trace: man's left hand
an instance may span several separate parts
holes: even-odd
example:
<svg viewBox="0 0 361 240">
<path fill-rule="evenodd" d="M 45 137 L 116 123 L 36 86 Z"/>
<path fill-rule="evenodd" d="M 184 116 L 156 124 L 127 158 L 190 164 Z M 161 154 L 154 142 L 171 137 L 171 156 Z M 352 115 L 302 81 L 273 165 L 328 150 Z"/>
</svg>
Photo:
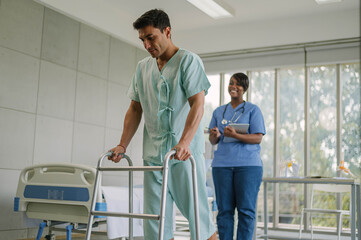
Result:
<svg viewBox="0 0 361 240">
<path fill-rule="evenodd" d="M 172 150 L 176 149 L 176 153 L 173 158 L 181 161 L 185 161 L 190 158 L 191 154 L 191 152 L 189 146 L 185 144 L 179 143 L 174 147 L 173 146 Z"/>
</svg>

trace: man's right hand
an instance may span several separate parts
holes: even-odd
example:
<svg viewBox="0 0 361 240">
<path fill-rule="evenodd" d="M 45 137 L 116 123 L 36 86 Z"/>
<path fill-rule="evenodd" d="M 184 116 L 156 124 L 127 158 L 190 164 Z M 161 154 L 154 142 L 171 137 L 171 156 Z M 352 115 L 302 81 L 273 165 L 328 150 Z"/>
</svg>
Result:
<svg viewBox="0 0 361 240">
<path fill-rule="evenodd" d="M 116 163 L 117 163 L 123 158 L 124 154 L 126 151 L 125 147 L 124 147 L 120 145 L 117 146 L 109 150 L 113 152 L 113 155 L 112 156 L 108 156 L 108 160 L 110 160 Z"/>
</svg>

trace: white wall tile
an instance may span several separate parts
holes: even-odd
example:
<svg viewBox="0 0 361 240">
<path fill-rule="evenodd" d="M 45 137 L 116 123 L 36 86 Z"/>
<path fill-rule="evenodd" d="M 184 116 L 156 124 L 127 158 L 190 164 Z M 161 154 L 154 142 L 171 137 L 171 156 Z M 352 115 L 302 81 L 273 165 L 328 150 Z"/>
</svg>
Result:
<svg viewBox="0 0 361 240">
<path fill-rule="evenodd" d="M 143 132 L 142 123 L 138 130 L 136 134 L 133 138 L 128 148 L 126 153 L 130 158 L 135 166 L 143 166 L 142 155 L 142 136 Z M 104 181 L 102 182 L 106 185 L 114 185 L 127 186 L 128 182 L 128 173 L 114 173 L 110 172 L 105 175 L 103 175 Z M 120 140 L 122 132 L 121 130 L 110 129 L 106 129 L 105 148 L 110 149 L 118 144 Z M 133 172 L 134 181 L 134 185 L 143 184 L 143 172 Z M 105 162 L 103 166 L 126 166 L 129 164 L 125 159 L 120 162 L 116 164 L 111 162 Z M 117 181 L 114 180 L 117 179 Z"/>
<path fill-rule="evenodd" d="M 146 50 L 142 49 L 136 48 L 136 64 L 141 60 L 145 58 L 150 56 L 150 55 Z"/>
<path fill-rule="evenodd" d="M 18 169 L 22 169 L 24 166 L 28 166 L 32 164 L 33 153 L 34 143 L 35 115 L 33 114 L 21 112 L 5 109 L 0 108 L 0 163 L 2 168 Z"/>
<path fill-rule="evenodd" d="M 118 129 L 122 129 L 124 120 L 124 118 L 129 107 L 130 101 L 130 100 L 127 96 L 126 91 L 127 93 L 127 87 L 124 86 L 119 84 L 109 82 L 108 84 L 107 107 L 107 115 L 106 126 L 109 127 Z"/>
<path fill-rule="evenodd" d="M 73 136 L 73 122 L 70 121 L 57 119 L 43 116 L 37 116 L 36 127 L 35 144 L 34 155 L 34 164 L 43 163 L 48 163 L 71 162 L 72 134 Z"/>
<path fill-rule="evenodd" d="M 40 51 L 42 31 L 42 26 L 44 7 L 31 1 L 25 0 L 2 0 L 0 7 L 0 45 L 26 53 L 38 57 L 40 56 Z"/>
<path fill-rule="evenodd" d="M 29 56 L 1 47 L 0 48 L 0 106 L 35 113 L 36 107 L 38 83 L 39 69 L 39 60 Z"/>
<path fill-rule="evenodd" d="M 75 120 L 82 122 L 95 124 L 105 126 L 106 113 L 107 93 L 107 81 L 82 73 L 78 73 L 78 76 L 76 92 L 76 103 Z"/>
<path fill-rule="evenodd" d="M 27 228 L 28 233 L 27 234 L 27 238 L 32 238 L 36 239 L 38 231 L 38 228 L 40 223 L 39 222 L 36 228 Z M 42 237 L 46 237 L 45 236 L 49 231 L 49 227 L 45 227 L 43 233 Z M 64 237 L 65 233 L 54 232 L 55 235 L 63 235 Z"/>
<path fill-rule="evenodd" d="M 40 80 L 39 86 L 38 107 L 38 114 L 42 114 L 65 119 L 69 120 L 73 120 L 74 116 L 75 97 L 76 79 L 76 71 L 68 68 L 62 67 L 58 65 L 50 63 L 46 61 L 41 61 Z"/>
<path fill-rule="evenodd" d="M 109 80 L 123 85 L 128 87 L 132 79 L 135 70 L 136 64 L 136 48 L 117 39 L 111 38 L 110 52 L 109 75 Z"/>
<path fill-rule="evenodd" d="M 109 56 L 110 36 L 103 33 L 87 26 L 81 23 L 80 34 L 80 44 L 79 55 L 78 70 L 87 73 L 97 76 L 104 79 L 108 79 L 108 68 Z"/>
<path fill-rule="evenodd" d="M 14 230 L 0 231 L 0 240 L 20 239 L 24 239 L 27 238 L 27 229 L 18 229 Z"/>
<path fill-rule="evenodd" d="M 110 149 L 118 144 L 119 144 L 122 132 L 121 130 L 111 129 L 107 128 L 105 131 L 105 149 Z"/>
<path fill-rule="evenodd" d="M 58 13 L 44 7 L 30 0 L 0 0 L 0 147 L 0 179 L 4 184 L 0 185 L 0 216 L 8 216 L 0 218 L 0 239 L 18 239 L 34 237 L 36 229 L 26 229 L 30 226 L 34 226 L 35 222 L 25 218 L 23 214 L 13 212 L 13 199 L 15 195 L 20 171 L 24 167 L 41 163 L 70 162 L 92 165 L 96 164 L 101 153 L 115 145 L 119 142 L 125 114 L 130 102 L 126 94 L 127 89 L 135 69 L 137 59 L 148 55 L 146 52 L 114 39 L 110 50 L 110 36 L 84 25 Z M 113 185 L 127 185 L 128 173 L 121 173 L 117 175 L 111 174 L 106 176 Z M 135 165 L 143 165 L 138 159 L 141 154 L 141 149 L 129 146 L 128 154 L 132 156 L 132 150 L 137 157 L 131 156 Z M 139 129 L 131 144 L 141 146 L 142 130 Z M 142 184 L 142 172 L 137 172 L 134 177 L 134 185 Z M 107 78 L 112 78 L 112 82 L 108 85 Z M 115 164 L 107 160 L 105 164 Z M 116 51 L 110 56 L 109 51 Z M 126 160 L 120 164 L 127 165 Z M 21 153 L 17 154 L 20 146 Z"/>
<path fill-rule="evenodd" d="M 0 230 L 6 230 L 17 229 L 21 228 L 21 226 L 23 215 L 21 212 L 14 212 L 14 197 L 16 197 L 17 188 L 20 172 L 20 170 L 10 170 L 0 169 L 0 175 L 2 180 L 2 184 L 0 184 L 0 193 L 1 191 L 0 198 Z"/>
<path fill-rule="evenodd" d="M 45 10 L 44 22 L 44 26 L 42 46 L 42 58 L 50 61 L 56 63 L 75 69 L 77 66 L 79 39 L 80 23 L 73 20 L 61 14 L 47 8 Z"/>
<path fill-rule="evenodd" d="M 129 145 L 128 145 L 126 154 L 132 159 L 134 165 L 143 165 L 143 160 L 142 156 L 143 150 L 143 131 L 144 121 L 142 120 L 135 135 L 133 137 Z M 112 129 L 107 128 L 106 130 L 105 137 L 105 149 L 109 149 L 119 144 L 121 138 L 122 130 Z"/>
<path fill-rule="evenodd" d="M 72 157 L 72 162 L 75 163 L 83 164 L 92 166 L 96 166 L 100 155 L 104 152 L 104 142 L 105 128 L 92 125 L 79 123 L 75 123 L 74 128 L 74 137 Z"/>
</svg>

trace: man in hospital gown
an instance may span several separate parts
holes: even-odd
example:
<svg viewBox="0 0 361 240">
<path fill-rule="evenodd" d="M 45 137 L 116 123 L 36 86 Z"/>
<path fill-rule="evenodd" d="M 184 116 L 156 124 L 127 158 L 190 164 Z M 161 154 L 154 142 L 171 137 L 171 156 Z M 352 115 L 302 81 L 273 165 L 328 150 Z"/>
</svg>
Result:
<svg viewBox="0 0 361 240">
<path fill-rule="evenodd" d="M 201 239 L 217 239 L 209 208 L 205 183 L 204 140 L 202 129 L 199 125 L 203 114 L 204 97 L 210 85 L 205 73 L 202 62 L 197 55 L 174 45 L 171 39 L 171 28 L 167 14 L 161 10 L 154 9 L 145 13 L 133 23 L 145 48 L 151 55 L 138 63 L 133 79 L 128 90 L 128 96 L 132 99 L 124 120 L 124 126 L 120 144 L 111 150 L 115 153 L 109 159 L 117 163 L 121 158 L 137 129 L 144 112 L 143 155 L 144 166 L 162 166 L 165 154 L 172 149 L 176 149 L 176 154 L 169 164 L 169 174 L 166 209 L 166 215 L 164 239 L 173 239 L 173 222 L 169 219 L 173 219 L 173 201 L 188 220 L 192 238 L 195 239 L 195 226 L 192 187 L 191 165 L 190 161 L 186 161 L 192 154 L 196 161 L 198 180 L 200 225 Z M 162 181 L 162 171 L 145 171 L 144 176 L 144 213 L 151 214 L 159 214 L 160 210 L 161 187 Z M 158 239 L 158 220 L 144 220 L 144 235 L 147 240 Z"/>
</svg>

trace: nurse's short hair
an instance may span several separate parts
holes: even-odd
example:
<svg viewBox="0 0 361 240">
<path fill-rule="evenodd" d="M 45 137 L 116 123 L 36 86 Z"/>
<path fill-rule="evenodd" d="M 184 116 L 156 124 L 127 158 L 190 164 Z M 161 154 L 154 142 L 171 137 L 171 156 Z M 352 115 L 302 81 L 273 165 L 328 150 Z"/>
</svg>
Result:
<svg viewBox="0 0 361 240">
<path fill-rule="evenodd" d="M 247 75 L 241 72 L 237 73 L 234 73 L 231 78 L 234 78 L 240 86 L 242 86 L 244 90 L 244 92 L 246 92 L 249 86 L 249 80 Z"/>
<path fill-rule="evenodd" d="M 161 33 L 167 27 L 171 27 L 169 18 L 167 14 L 163 10 L 157 9 L 153 9 L 148 11 L 139 17 L 133 24 L 134 29 L 138 30 L 145 27 L 150 26 L 160 29 Z"/>
</svg>

